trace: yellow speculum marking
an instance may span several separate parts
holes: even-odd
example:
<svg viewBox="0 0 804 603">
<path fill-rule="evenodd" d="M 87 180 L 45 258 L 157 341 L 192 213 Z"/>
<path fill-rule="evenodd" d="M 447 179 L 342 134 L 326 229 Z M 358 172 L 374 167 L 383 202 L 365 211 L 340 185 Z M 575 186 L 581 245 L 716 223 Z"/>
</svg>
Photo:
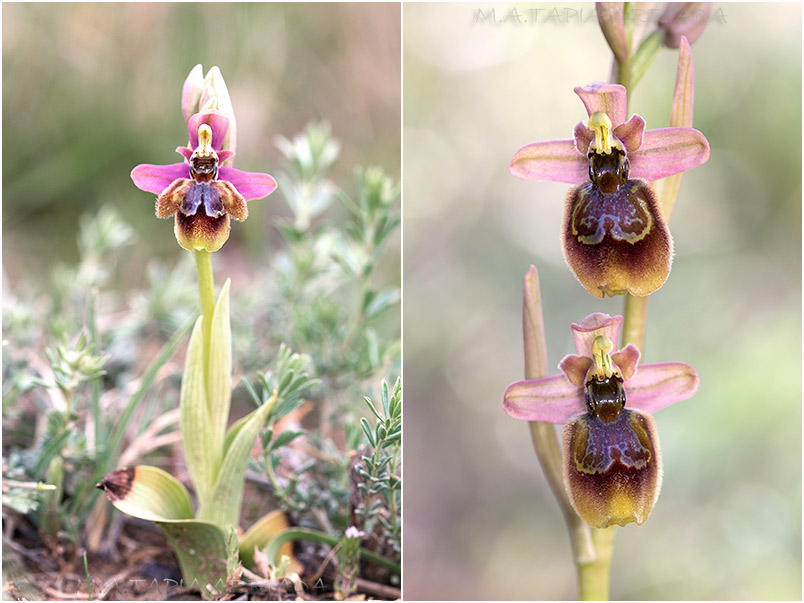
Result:
<svg viewBox="0 0 804 603">
<path fill-rule="evenodd" d="M 594 365 L 594 372 L 599 380 L 611 378 L 617 372 L 610 353 L 613 349 L 613 344 L 609 338 L 604 336 L 596 336 L 592 343 L 591 349 Z"/>
</svg>

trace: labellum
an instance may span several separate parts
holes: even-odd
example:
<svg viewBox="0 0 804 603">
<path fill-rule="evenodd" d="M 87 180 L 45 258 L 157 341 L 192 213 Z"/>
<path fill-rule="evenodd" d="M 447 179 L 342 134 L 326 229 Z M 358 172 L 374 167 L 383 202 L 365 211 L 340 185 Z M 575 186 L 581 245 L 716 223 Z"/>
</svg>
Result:
<svg viewBox="0 0 804 603">
<path fill-rule="evenodd" d="M 564 428 L 564 481 L 570 500 L 579 516 L 592 527 L 605 528 L 613 524 L 624 526 L 632 521 L 640 525 L 648 518 L 658 496 L 661 484 L 661 462 L 654 420 L 648 413 L 625 408 L 626 400 L 623 378 L 612 364 L 607 350 L 598 347 L 595 356 L 596 363 L 591 369 L 585 385 L 587 412 L 572 419 Z"/>
<path fill-rule="evenodd" d="M 654 191 L 647 181 L 629 178 L 630 167 L 626 151 L 621 142 L 611 135 L 609 118 L 601 112 L 590 116 L 589 127 L 595 130 L 596 140 L 591 143 L 588 150 L 590 180 L 571 189 L 567 197 L 562 238 L 565 258 L 576 277 L 589 292 L 599 297 L 628 293 L 643 297 L 660 288 L 669 274 L 672 255 L 672 240 Z"/>
</svg>

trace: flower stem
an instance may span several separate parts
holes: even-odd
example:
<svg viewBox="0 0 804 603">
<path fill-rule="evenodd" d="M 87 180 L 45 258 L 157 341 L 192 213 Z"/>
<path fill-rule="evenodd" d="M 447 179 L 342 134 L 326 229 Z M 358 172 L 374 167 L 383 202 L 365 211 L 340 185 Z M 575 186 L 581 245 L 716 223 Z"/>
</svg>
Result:
<svg viewBox="0 0 804 603">
<path fill-rule="evenodd" d="M 648 296 L 643 297 L 639 297 L 627 294 L 625 299 L 624 310 L 623 345 L 631 343 L 638 347 L 640 351 L 644 353 L 645 332 Z"/>
<path fill-rule="evenodd" d="M 586 563 L 578 563 L 578 569 L 580 593 L 580 601 L 607 601 L 609 597 L 609 577 L 615 531 L 615 526 L 604 529 L 592 529 L 592 540 L 597 554 L 594 560 Z"/>
<path fill-rule="evenodd" d="M 209 344 L 211 335 L 211 326 L 215 304 L 213 271 L 211 261 L 211 256 L 209 252 L 205 250 L 194 250 L 197 270 L 199 294 L 202 318 L 202 329 L 204 340 L 204 376 L 208 376 L 210 352 Z"/>
</svg>

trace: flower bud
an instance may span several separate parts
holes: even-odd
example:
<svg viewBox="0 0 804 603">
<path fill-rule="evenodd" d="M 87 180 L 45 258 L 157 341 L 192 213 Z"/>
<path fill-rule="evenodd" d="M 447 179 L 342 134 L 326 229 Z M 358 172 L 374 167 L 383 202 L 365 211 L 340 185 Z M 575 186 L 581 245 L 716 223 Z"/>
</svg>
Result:
<svg viewBox="0 0 804 603">
<path fill-rule="evenodd" d="M 204 86 L 199 103 L 199 111 L 204 111 L 212 109 L 218 111 L 225 117 L 229 119 L 229 127 L 221 148 L 225 150 L 235 150 L 236 142 L 236 125 L 234 112 L 230 96 L 222 74 L 217 66 L 213 66 L 209 71 L 204 79 Z"/>
<path fill-rule="evenodd" d="M 199 102 L 203 91 L 204 81 L 202 66 L 198 63 L 191 71 L 184 82 L 181 101 L 182 111 L 184 117 L 185 123 L 188 123 L 192 115 L 198 112 Z"/>
<path fill-rule="evenodd" d="M 228 129 L 221 143 L 217 148 L 229 151 L 235 151 L 236 135 L 236 123 L 232 104 L 226 84 L 218 67 L 214 65 L 204 77 L 202 67 L 199 63 L 191 71 L 184 83 L 181 102 L 183 115 L 186 123 L 190 123 L 190 118 L 197 113 L 212 112 L 217 112 L 228 120 Z"/>
<path fill-rule="evenodd" d="M 712 9 L 712 4 L 703 2 L 687 2 L 681 3 L 669 2 L 658 22 L 659 27 L 665 31 L 664 43 L 667 47 L 675 49 L 679 48 L 681 36 L 686 36 L 690 45 L 694 43 L 702 34 L 708 23 Z"/>
<path fill-rule="evenodd" d="M 624 19 L 624 2 L 598 2 L 596 5 L 596 12 L 601 30 L 609 46 L 617 60 L 622 62 L 628 58 L 630 53 L 625 30 Z"/>
</svg>

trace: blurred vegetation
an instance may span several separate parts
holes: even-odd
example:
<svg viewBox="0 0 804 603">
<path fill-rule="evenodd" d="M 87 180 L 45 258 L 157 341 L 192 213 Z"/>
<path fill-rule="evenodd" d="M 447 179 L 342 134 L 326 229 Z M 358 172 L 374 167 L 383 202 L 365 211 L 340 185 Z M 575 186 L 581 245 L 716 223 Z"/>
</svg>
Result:
<svg viewBox="0 0 804 603">
<path fill-rule="evenodd" d="M 186 130 L 180 117 L 181 83 L 195 64 L 218 65 L 226 78 L 241 127 L 235 166 L 243 170 L 272 172 L 282 159 L 273 137 L 296 134 L 311 120 L 327 120 L 342 145 L 342 160 L 332 177 L 343 182 L 354 164 L 400 166 L 399 8 L 378 4 L 324 4 L 102 3 L 53 5 L 16 3 L 3 5 L 3 245 L 5 269 L 12 280 L 36 278 L 58 259 L 74 263 L 78 256 L 74 240 L 79 216 L 110 201 L 147 244 L 131 250 L 125 261 L 139 268 L 149 256 L 176 257 L 169 221 L 153 223 L 153 199 L 133 186 L 127 176 L 137 163 L 173 163 L 182 159 L 173 149 L 186 143 Z M 256 260 L 282 244 L 270 225 L 285 211 L 271 198 L 250 205 L 250 218 L 232 236 Z M 140 285 L 144 277 L 141 269 L 121 272 Z M 334 207 L 333 216 L 345 215 Z"/>
<path fill-rule="evenodd" d="M 3 176 L 3 433 L 4 519 L 19 527 L 28 520 L 51 552 L 63 553 L 68 564 L 82 546 L 93 553 L 112 554 L 121 521 L 93 486 L 104 473 L 119 465 L 144 461 L 167 468 L 176 462 L 177 410 L 183 348 L 198 307 L 192 258 L 176 244 L 172 221 L 155 220 L 152 196 L 136 189 L 128 176 L 135 164 L 179 162 L 173 150 L 187 141 L 179 103 L 182 82 L 195 63 L 222 68 L 232 97 L 239 127 L 236 168 L 273 173 L 280 187 L 274 196 L 250 204 L 248 221 L 234 225 L 230 240 L 212 259 L 219 281 L 232 277 L 232 324 L 235 379 L 250 378 L 233 392 L 233 413 L 242 415 L 261 394 L 251 380 L 272 388 L 272 375 L 287 375 L 287 346 L 302 354 L 317 385 L 274 418 L 261 438 L 263 454 L 252 463 L 247 477 L 263 494 L 245 501 L 244 513 L 256 518 L 266 504 L 286 509 L 295 525 L 313 527 L 338 537 L 352 524 L 366 533 L 361 545 L 399 563 L 400 447 L 376 454 L 362 423 L 397 434 L 402 390 L 394 389 L 394 417 L 379 417 L 363 399 L 386 400 L 400 374 L 399 9 L 392 5 L 151 5 L 145 4 L 32 6 L 3 6 L 4 81 Z M 370 579 L 398 584 L 398 579 L 369 568 Z M 374 491 L 379 475 L 391 490 Z"/>
<path fill-rule="evenodd" d="M 539 269 L 550 367 L 555 374 L 561 357 L 573 351 L 570 324 L 593 312 L 622 313 L 622 298 L 596 300 L 580 287 L 562 260 L 559 234 L 568 184 L 520 181 L 507 171 L 515 150 L 530 142 L 572 137 L 572 127 L 587 116 L 572 87 L 609 79 L 612 59 L 590 3 L 572 5 L 516 4 L 526 22 L 504 21 L 512 6 L 496 5 L 497 22 L 476 18 L 493 5 L 405 4 L 404 19 L 405 317 L 406 434 L 415 434 L 417 445 L 406 449 L 405 516 L 405 597 L 413 599 L 572 599 L 578 595 L 564 522 L 537 463 L 526 425 L 505 416 L 500 406 L 506 385 L 523 377 L 521 314 L 522 279 L 531 263 Z M 710 162 L 685 174 L 670 226 L 676 247 L 671 277 L 649 301 L 645 362 L 685 361 L 697 368 L 703 385 L 696 397 L 655 415 L 664 459 L 664 488 L 648 522 L 617 531 L 611 582 L 613 599 L 799 599 L 801 595 L 801 157 L 801 124 L 801 8 L 798 4 L 715 4 L 711 24 L 692 48 L 696 84 L 694 125 L 708 137 L 712 152 Z M 664 48 L 630 99 L 630 112 L 644 116 L 648 128 L 667 127 L 678 53 Z M 654 21 L 663 7 L 653 6 Z"/>
</svg>

